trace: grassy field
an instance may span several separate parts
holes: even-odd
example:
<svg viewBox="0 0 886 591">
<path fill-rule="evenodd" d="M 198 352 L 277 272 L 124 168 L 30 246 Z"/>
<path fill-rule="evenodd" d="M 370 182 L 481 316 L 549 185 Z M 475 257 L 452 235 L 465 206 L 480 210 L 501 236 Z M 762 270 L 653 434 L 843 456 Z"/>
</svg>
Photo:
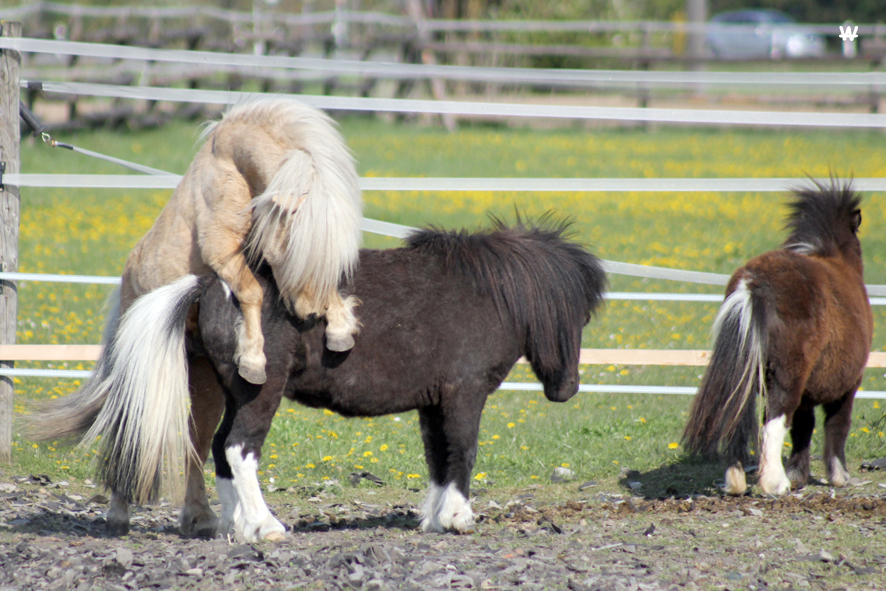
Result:
<svg viewBox="0 0 886 591">
<path fill-rule="evenodd" d="M 827 176 L 831 170 L 844 177 L 884 177 L 883 134 L 869 131 L 735 130 L 663 127 L 650 131 L 625 129 L 536 131 L 487 126 L 467 127 L 450 134 L 440 129 L 388 124 L 369 119 L 347 119 L 342 128 L 365 176 L 486 177 L 780 177 Z M 604 259 L 728 274 L 749 257 L 777 246 L 783 238 L 784 194 L 396 192 L 369 192 L 364 195 L 367 217 L 403 224 L 477 228 L 488 223 L 487 213 L 513 219 L 514 208 L 533 216 L 552 209 L 572 219 L 575 236 Z M 685 460 L 678 443 L 690 398 L 683 396 L 581 394 L 561 406 L 547 402 L 541 393 L 498 392 L 490 398 L 484 415 L 475 477 L 478 486 L 516 487 L 547 481 L 555 466 L 569 467 L 581 479 L 617 480 L 624 470 L 654 471 Z M 427 475 L 415 414 L 371 419 L 344 419 L 330 413 L 283 405 L 265 447 L 261 477 L 270 485 L 286 488 L 345 478 L 353 470 L 368 470 L 392 484 L 408 488 L 425 486 Z M 150 225 L 170 194 L 166 191 L 122 191 L 23 189 L 19 268 L 21 272 L 119 275 L 127 252 Z M 705 349 L 717 304 L 612 300 L 584 331 L 584 347 Z M 98 343 L 100 338 L 107 287 L 20 283 L 18 341 L 22 343 Z M 99 131 L 58 139 L 180 174 L 195 153 L 197 125 L 179 123 L 157 130 L 136 132 Z M 89 451 L 33 443 L 15 436 L 13 473 L 47 473 L 54 479 L 87 479 Z M 697 386 L 701 368 L 585 366 L 582 373 L 585 383 Z M 868 284 L 886 284 L 886 194 L 865 194 L 861 235 Z M 856 472 L 860 460 L 886 455 L 884 402 L 857 400 L 848 450 L 851 471 Z M 126 173 L 121 169 L 63 150 L 53 150 L 32 140 L 22 146 L 23 173 Z M 25 412 L 25 401 L 67 394 L 78 386 L 77 380 L 16 379 L 17 412 Z M 611 276 L 612 291 L 720 293 L 719 287 Z M 875 307 L 875 350 L 886 348 L 882 307 Z M 868 370 L 863 386 L 866 390 L 886 390 L 883 371 Z M 395 239 L 366 235 L 367 247 L 396 247 Z M 509 380 L 531 381 L 529 369 L 517 366 Z M 818 431 L 814 451 L 822 448 Z"/>
</svg>

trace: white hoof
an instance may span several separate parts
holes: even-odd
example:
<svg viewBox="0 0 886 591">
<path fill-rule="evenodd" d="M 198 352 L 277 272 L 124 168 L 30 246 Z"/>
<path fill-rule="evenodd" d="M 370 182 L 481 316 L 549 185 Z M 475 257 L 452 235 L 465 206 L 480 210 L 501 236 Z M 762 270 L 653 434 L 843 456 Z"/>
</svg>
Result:
<svg viewBox="0 0 886 591">
<path fill-rule="evenodd" d="M 727 494 L 736 496 L 743 495 L 747 490 L 747 484 L 744 470 L 739 466 L 731 466 L 726 470 L 724 492 Z"/>
<path fill-rule="evenodd" d="M 235 539 L 240 542 L 258 542 L 262 541 L 279 542 L 285 540 L 285 526 L 272 516 L 268 514 L 265 519 L 258 523 L 251 523 L 247 522 L 235 523 Z"/>
<path fill-rule="evenodd" d="M 777 496 L 782 496 L 789 493 L 791 490 L 791 481 L 783 474 L 779 477 L 769 479 L 761 478 L 759 484 L 764 493 Z"/>
<path fill-rule="evenodd" d="M 470 505 L 470 501 L 463 496 L 454 483 L 450 483 L 446 488 L 442 489 L 436 485 L 432 484 L 428 492 L 428 496 L 422 508 L 421 530 L 427 532 L 440 532 L 451 531 L 457 533 L 473 533 L 475 524 L 473 512 Z"/>
<path fill-rule="evenodd" d="M 827 477 L 830 484 L 835 487 L 840 488 L 844 487 L 849 482 L 850 478 L 849 472 L 845 469 L 840 461 L 837 457 L 833 457 L 830 464 Z"/>
</svg>

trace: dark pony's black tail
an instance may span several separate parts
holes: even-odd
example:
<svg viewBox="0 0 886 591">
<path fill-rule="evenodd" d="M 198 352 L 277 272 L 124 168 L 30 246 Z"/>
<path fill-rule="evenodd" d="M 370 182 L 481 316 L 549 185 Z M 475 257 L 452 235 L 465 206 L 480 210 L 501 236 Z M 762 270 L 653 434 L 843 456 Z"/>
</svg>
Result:
<svg viewBox="0 0 886 591">
<path fill-rule="evenodd" d="M 754 293 L 750 274 L 739 280 L 736 288 L 725 300 L 718 313 L 713 330 L 715 341 L 711 359 L 692 404 L 688 421 L 684 429 L 682 440 L 684 447 L 689 453 L 712 458 L 724 453 L 730 461 L 739 461 L 747 465 L 749 445 L 757 445 L 756 395 L 765 393 L 765 356 L 768 338 L 766 327 L 767 302 L 760 293 Z"/>
<path fill-rule="evenodd" d="M 607 280 L 599 259 L 582 247 L 567 240 L 565 236 L 569 223 L 554 221 L 547 215 L 535 222 L 518 221 L 515 227 L 508 227 L 500 220 L 493 218 L 494 227 L 487 233 L 448 232 L 435 229 L 419 230 L 407 238 L 407 246 L 442 257 L 448 270 L 462 273 L 469 277 L 479 293 L 492 297 L 503 320 L 512 319 L 516 333 L 525 341 L 525 354 L 538 378 L 547 385 L 578 363 L 582 328 L 602 302 Z"/>
</svg>

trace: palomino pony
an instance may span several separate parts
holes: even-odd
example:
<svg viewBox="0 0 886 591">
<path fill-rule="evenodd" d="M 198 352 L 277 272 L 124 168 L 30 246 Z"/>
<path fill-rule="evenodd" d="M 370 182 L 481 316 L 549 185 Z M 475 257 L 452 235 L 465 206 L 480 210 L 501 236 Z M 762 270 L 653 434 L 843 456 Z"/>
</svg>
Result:
<svg viewBox="0 0 886 591">
<path fill-rule="evenodd" d="M 842 488 L 849 480 L 844 449 L 850 426 L 852 404 L 866 364 L 872 340 L 872 314 L 863 279 L 862 253 L 857 234 L 861 221 L 860 198 L 849 186 L 832 181 L 830 188 L 817 183 L 816 189 L 798 190 L 786 224 L 791 233 L 781 248 L 755 257 L 733 274 L 713 329 L 715 341 L 711 361 L 695 396 L 682 439 L 689 452 L 711 456 L 725 450 L 727 464 L 725 492 L 740 496 L 747 488 L 743 466 L 749 460 L 748 443 L 756 443 L 755 397 L 759 392 L 766 399 L 757 481 L 765 494 L 788 494 L 792 485 L 803 486 L 809 480 L 810 446 L 815 421 L 814 406 L 822 405 L 825 413 L 823 458 L 829 484 Z M 780 452 L 789 429 L 793 442 L 786 473 Z"/>
<path fill-rule="evenodd" d="M 86 436 L 99 434 L 99 477 L 117 497 L 141 503 L 156 498 L 165 481 L 180 476 L 167 468 L 181 464 L 189 442 L 177 425 L 187 416 L 188 384 L 185 338 L 188 309 L 199 299 L 199 342 L 189 343 L 191 369 L 203 362 L 217 374 L 225 412 L 212 444 L 222 514 L 217 533 L 232 534 L 241 541 L 280 540 L 286 530 L 264 504 L 257 475 L 262 445 L 283 396 L 313 407 L 325 407 L 346 416 L 375 416 L 417 409 L 431 481 L 421 523 L 422 530 L 467 532 L 474 528 L 469 499 L 470 476 L 476 457 L 481 415 L 487 396 L 497 388 L 520 357 L 525 355 L 551 401 L 566 401 L 578 391 L 581 330 L 601 302 L 606 280 L 597 257 L 563 238 L 564 227 L 524 226 L 508 228 L 499 223 L 491 232 L 472 234 L 424 230 L 411 235 L 405 247 L 389 250 L 362 250 L 356 275 L 341 287 L 344 294 L 360 298 L 362 328 L 351 351 L 335 353 L 324 346 L 324 322 L 306 321 L 290 314 L 268 272 L 258 273 L 265 294 L 262 315 L 269 378 L 262 385 L 250 383 L 238 373 L 233 354 L 238 344 L 229 327 L 239 317 L 238 305 L 226 283 L 218 278 L 188 276 L 139 298 L 122 319 L 113 345 L 118 351 L 106 401 Z M 203 479 L 202 464 L 188 463 L 189 502 L 208 507 L 190 487 L 192 478 Z M 198 431 L 217 428 L 196 416 Z M 84 417 L 70 417 L 71 425 L 83 425 Z"/>
<path fill-rule="evenodd" d="M 105 348 L 92 377 L 78 393 L 32 418 L 33 437 L 40 439 L 60 439 L 81 434 L 84 427 L 93 423 L 108 394 L 109 381 L 119 363 L 115 337 L 119 319 L 139 296 L 189 275 L 216 275 L 230 287 L 239 304 L 239 312 L 228 327 L 238 335 L 230 357 L 244 379 L 258 385 L 266 380 L 261 314 L 264 293 L 249 267 L 265 260 L 272 270 L 286 308 L 302 319 L 326 315 L 325 348 L 339 352 L 351 348 L 357 328 L 353 298 L 342 298 L 337 287 L 352 274 L 357 263 L 361 237 L 362 202 L 354 160 L 331 119 L 322 112 L 286 98 L 249 100 L 231 108 L 220 121 L 208 126 L 203 135 L 206 140 L 154 224 L 129 255 L 104 333 Z M 195 416 L 205 414 L 207 423 L 220 418 L 216 380 L 209 369 L 191 371 Z M 126 501 L 113 496 L 108 521 L 112 533 L 126 533 L 129 525 L 129 510 Z M 194 441 L 196 449 L 207 450 L 195 461 L 205 462 L 209 441 Z M 189 423 L 183 417 L 176 427 L 186 433 Z M 71 424 L 70 416 L 81 417 L 83 424 Z M 192 486 L 203 487 L 196 479 Z"/>
</svg>

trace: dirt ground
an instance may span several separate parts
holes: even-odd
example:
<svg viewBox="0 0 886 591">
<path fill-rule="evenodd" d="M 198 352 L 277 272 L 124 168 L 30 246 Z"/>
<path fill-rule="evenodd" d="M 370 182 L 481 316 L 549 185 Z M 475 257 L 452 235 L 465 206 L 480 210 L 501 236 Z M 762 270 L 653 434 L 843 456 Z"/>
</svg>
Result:
<svg viewBox="0 0 886 591">
<path fill-rule="evenodd" d="M 655 500 L 627 492 L 642 487 L 643 475 L 617 483 L 561 483 L 507 491 L 491 489 L 475 491 L 473 505 L 479 521 L 473 535 L 425 534 L 417 528 L 421 491 L 342 485 L 271 492 L 265 495 L 274 513 L 291 529 L 284 543 L 241 544 L 224 539 L 187 539 L 178 533 L 175 508 L 168 504 L 136 509 L 130 535 L 111 539 L 103 532 L 107 498 L 95 486 L 51 482 L 43 476 L 0 476 L 0 591 L 27 589 L 307 589 L 567 589 L 576 590 L 767 589 L 886 590 L 886 477 L 879 471 L 859 474 L 854 485 L 837 491 L 819 482 L 780 499 L 751 494 L 739 498 L 695 494 Z"/>
</svg>

